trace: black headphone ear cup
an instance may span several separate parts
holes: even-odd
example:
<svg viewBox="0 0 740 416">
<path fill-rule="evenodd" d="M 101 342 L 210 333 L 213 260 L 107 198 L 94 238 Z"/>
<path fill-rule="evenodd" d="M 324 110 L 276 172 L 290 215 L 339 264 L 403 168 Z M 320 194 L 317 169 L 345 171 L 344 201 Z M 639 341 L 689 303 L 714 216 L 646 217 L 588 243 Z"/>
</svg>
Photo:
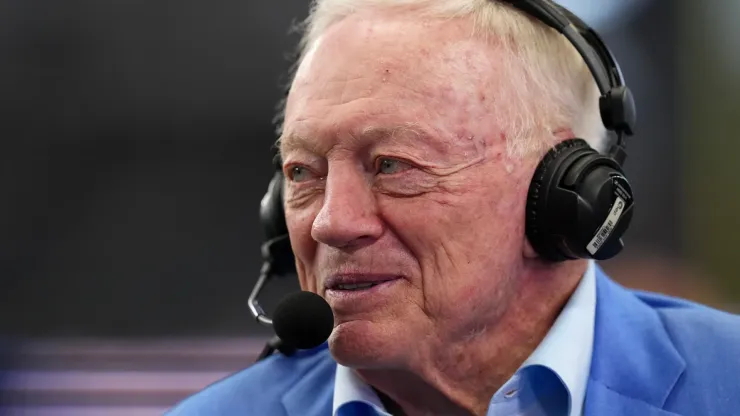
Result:
<svg viewBox="0 0 740 416">
<path fill-rule="evenodd" d="M 260 203 L 260 218 L 265 234 L 265 239 L 270 240 L 288 233 L 284 212 L 283 203 L 283 181 L 284 177 L 281 170 L 275 172 L 268 186 L 268 188 Z"/>
<path fill-rule="evenodd" d="M 600 260 L 612 257 L 622 250 L 621 238 L 631 221 L 633 200 L 631 189 L 618 163 L 613 159 L 600 154 L 581 139 L 570 139 L 558 144 L 545 155 L 536 169 L 531 182 L 527 200 L 525 227 L 528 239 L 539 255 L 546 260 L 557 261 L 579 258 L 592 258 Z"/>
<path fill-rule="evenodd" d="M 552 261 L 558 261 L 567 259 L 558 249 L 547 243 L 548 219 L 548 199 L 550 188 L 558 170 L 562 167 L 564 160 L 576 150 L 590 148 L 585 141 L 577 139 L 571 139 L 560 142 L 548 151 L 543 157 L 536 168 L 531 181 L 527 199 L 526 207 L 525 230 L 530 243 L 539 255 Z"/>
</svg>

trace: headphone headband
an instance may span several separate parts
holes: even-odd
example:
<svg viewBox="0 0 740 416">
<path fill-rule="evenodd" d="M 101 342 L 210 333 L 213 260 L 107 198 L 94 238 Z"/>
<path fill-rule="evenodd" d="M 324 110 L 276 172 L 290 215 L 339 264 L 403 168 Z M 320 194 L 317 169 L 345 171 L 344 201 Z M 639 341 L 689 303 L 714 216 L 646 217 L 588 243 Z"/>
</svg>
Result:
<svg viewBox="0 0 740 416">
<path fill-rule="evenodd" d="M 610 89 L 624 86 L 621 71 L 602 40 L 584 21 L 568 10 L 561 6 L 546 0 L 499 0 L 525 13 L 554 29 L 567 38 L 580 54 L 591 72 L 602 95 L 606 94 Z"/>
<path fill-rule="evenodd" d="M 549 0 L 499 0 L 525 13 L 561 33 L 573 46 L 581 56 L 591 73 L 601 94 L 599 103 L 603 125 L 608 129 L 616 133 L 617 137 L 616 144 L 610 149 L 609 154 L 621 165 L 626 157 L 624 136 L 630 136 L 634 134 L 634 127 L 636 123 L 636 110 L 633 96 L 625 84 L 622 72 L 613 54 L 595 30 L 589 26 L 581 19 L 565 8 Z"/>
</svg>

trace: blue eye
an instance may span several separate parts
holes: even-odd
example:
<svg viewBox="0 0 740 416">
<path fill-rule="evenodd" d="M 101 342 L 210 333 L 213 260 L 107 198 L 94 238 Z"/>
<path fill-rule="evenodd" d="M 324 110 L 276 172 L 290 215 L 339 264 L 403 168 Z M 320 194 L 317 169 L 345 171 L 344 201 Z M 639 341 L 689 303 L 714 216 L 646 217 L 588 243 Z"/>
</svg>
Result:
<svg viewBox="0 0 740 416">
<path fill-rule="evenodd" d="M 289 179 L 295 182 L 299 182 L 310 179 L 311 172 L 307 168 L 300 166 L 292 166 L 289 171 Z"/>
<path fill-rule="evenodd" d="M 389 175 L 401 172 L 409 168 L 409 165 L 401 161 L 395 159 L 387 158 L 380 158 L 378 164 L 378 172 Z"/>
</svg>

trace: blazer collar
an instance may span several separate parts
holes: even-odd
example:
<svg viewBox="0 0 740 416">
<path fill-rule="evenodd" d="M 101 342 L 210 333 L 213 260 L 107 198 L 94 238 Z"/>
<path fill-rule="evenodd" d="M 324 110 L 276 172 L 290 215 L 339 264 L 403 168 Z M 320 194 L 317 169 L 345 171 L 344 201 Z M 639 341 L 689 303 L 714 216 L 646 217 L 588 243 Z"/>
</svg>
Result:
<svg viewBox="0 0 740 416">
<path fill-rule="evenodd" d="M 597 267 L 597 299 L 593 357 L 585 407 L 586 414 L 605 415 L 613 414 L 666 415 L 675 415 L 661 409 L 687 365 L 672 343 L 657 312 L 638 298 L 631 292 L 609 279 L 601 269 Z"/>
<path fill-rule="evenodd" d="M 282 381 L 290 386 L 283 395 L 281 400 L 286 412 L 290 416 L 317 415 L 331 415 L 335 373 L 337 364 L 331 357 L 326 342 L 320 346 L 310 350 L 297 351 L 293 357 L 286 358 L 282 364 L 286 365 L 289 361 L 296 360 L 301 364 L 291 366 L 290 371 L 292 378 L 291 382 Z"/>
</svg>

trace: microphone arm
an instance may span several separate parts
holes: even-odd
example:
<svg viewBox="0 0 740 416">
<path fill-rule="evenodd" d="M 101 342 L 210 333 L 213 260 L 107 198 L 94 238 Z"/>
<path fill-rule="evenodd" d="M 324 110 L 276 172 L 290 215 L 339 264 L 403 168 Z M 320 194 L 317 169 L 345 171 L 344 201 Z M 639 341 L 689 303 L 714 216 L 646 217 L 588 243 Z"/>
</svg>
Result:
<svg viewBox="0 0 740 416">
<path fill-rule="evenodd" d="M 263 263 L 259 277 L 248 299 L 247 303 L 251 313 L 258 323 L 269 327 L 273 326 L 272 318 L 268 317 L 264 310 L 259 303 L 258 298 L 262 290 L 268 281 L 274 276 L 295 272 L 295 259 L 291 248 L 288 234 L 284 234 L 266 241 L 261 248 Z M 287 356 L 291 355 L 295 352 L 295 348 L 284 343 L 279 337 L 275 336 L 267 343 L 257 359 L 257 362 L 267 358 L 276 350 Z"/>
<path fill-rule="evenodd" d="M 272 327 L 272 319 L 267 315 L 257 299 L 268 281 L 274 276 L 279 276 L 283 274 L 295 272 L 295 258 L 293 255 L 293 251 L 290 246 L 290 239 L 288 234 L 284 234 L 266 241 L 262 246 L 262 269 L 260 269 L 260 276 L 247 300 L 247 304 L 252 315 L 260 324 L 270 327 Z M 257 361 L 261 361 L 270 356 L 276 350 L 288 356 L 292 355 L 296 351 L 293 347 L 284 343 L 279 337 L 275 336 L 270 340 L 257 358 Z"/>
<path fill-rule="evenodd" d="M 270 261 L 265 261 L 261 269 L 259 278 L 254 287 L 248 299 L 248 304 L 250 311 L 258 323 L 268 326 L 272 326 L 272 320 L 266 315 L 257 298 L 259 295 L 263 287 L 272 274 L 272 266 Z"/>
<path fill-rule="evenodd" d="M 271 239 L 262 244 L 261 250 L 263 259 L 263 264 L 261 269 L 259 278 L 254 287 L 247 301 L 250 311 L 257 322 L 263 325 L 272 327 L 272 320 L 267 315 L 259 303 L 258 298 L 263 288 L 269 280 L 274 276 L 294 272 L 295 261 L 290 244 L 289 236 L 287 233 Z"/>
</svg>

